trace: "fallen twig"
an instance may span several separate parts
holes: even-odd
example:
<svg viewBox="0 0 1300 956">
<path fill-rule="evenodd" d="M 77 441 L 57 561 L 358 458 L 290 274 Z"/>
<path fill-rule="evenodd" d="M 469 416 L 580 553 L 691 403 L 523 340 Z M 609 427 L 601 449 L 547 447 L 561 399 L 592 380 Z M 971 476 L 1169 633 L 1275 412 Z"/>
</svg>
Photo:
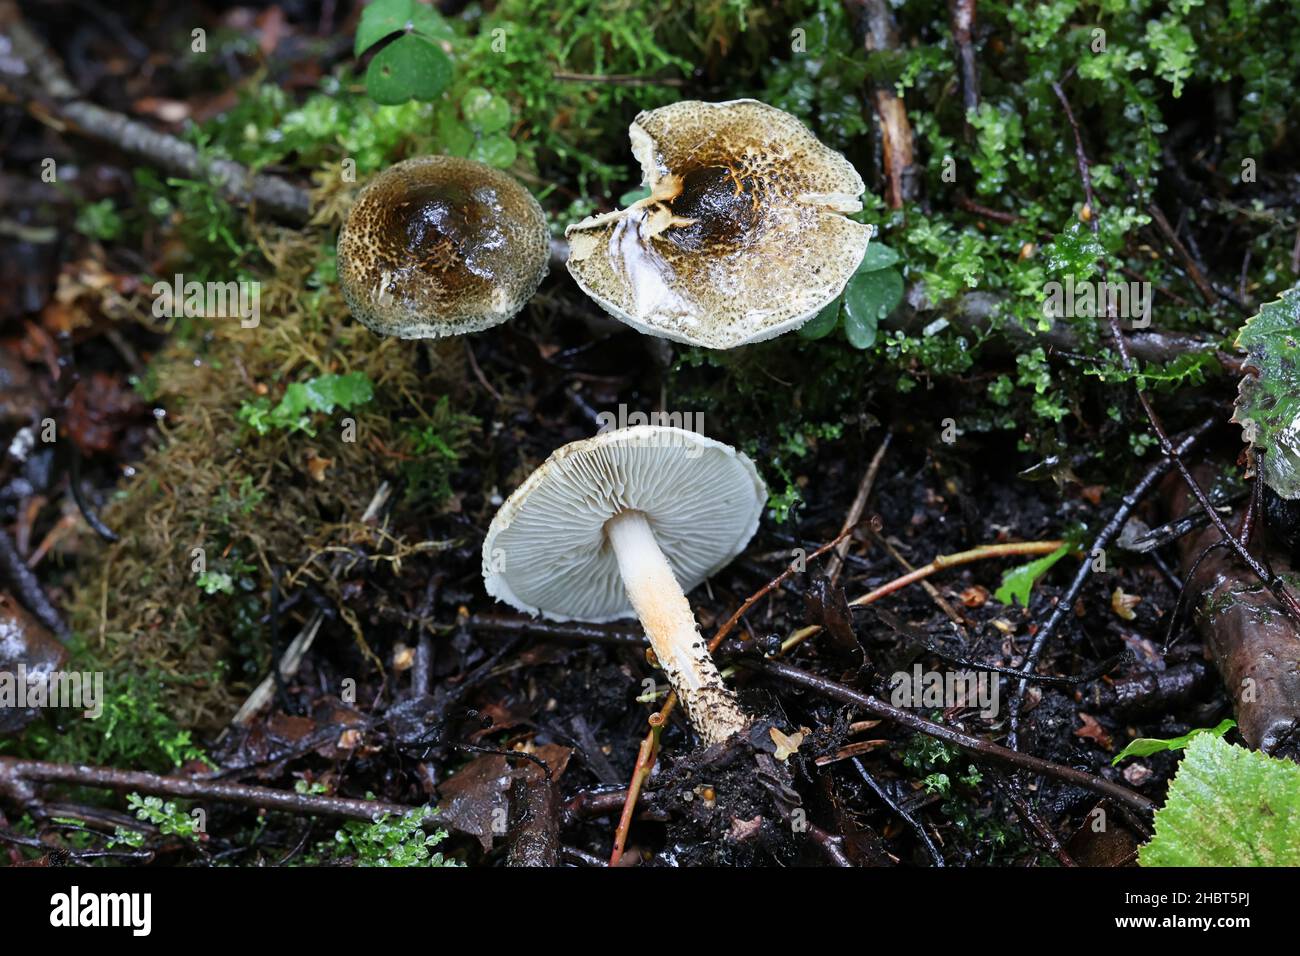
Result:
<svg viewBox="0 0 1300 956">
<path fill-rule="evenodd" d="M 860 522 L 867 499 L 869 498 L 892 438 L 892 432 L 886 432 L 864 475 L 841 528 L 839 541 L 826 565 L 826 575 L 832 584 L 837 582 L 843 567 L 844 559 L 851 544 L 851 539 L 848 535 Z"/>
<path fill-rule="evenodd" d="M 265 174 L 253 174 L 237 162 L 205 156 L 189 143 L 83 99 L 66 75 L 56 56 L 22 21 L 14 3 L 0 1 L 0 28 L 11 40 L 14 53 L 27 70 L 26 74 L 0 74 L 0 82 L 10 87 L 34 115 L 46 122 L 106 143 L 173 174 L 213 182 L 230 201 L 267 210 L 273 217 L 294 225 L 304 225 L 311 217 L 310 193 L 282 179 Z"/>
<path fill-rule="evenodd" d="M 1124 526 L 1138 504 L 1172 466 L 1172 462 L 1166 458 L 1154 464 L 1134 487 L 1123 498 L 1120 505 L 1094 539 L 1090 548 L 1066 591 L 1058 600 L 1047 621 L 1035 635 L 1021 669 L 1027 676 L 1035 671 L 1045 648 L 1071 610 L 1083 586 L 1092 573 L 1093 563 L 1092 555 L 1106 548 Z M 1009 723 L 1008 746 L 1017 750 L 1021 707 L 1028 684 L 1027 678 L 1022 677 L 1013 690 L 1009 706 Z M 1179 453 L 1187 453 L 1214 425 L 1217 420 L 1210 418 L 1200 423 L 1179 442 Z"/>
<path fill-rule="evenodd" d="M 980 756 L 1044 775 L 1103 794 L 1137 810 L 1152 813 L 1155 808 L 1154 802 L 1136 792 L 1093 774 L 1007 748 L 936 723 L 847 686 L 778 661 L 741 658 L 738 664 L 808 689 L 840 702 L 857 706 L 874 715 L 891 720 L 908 729 L 931 736 Z"/>
<path fill-rule="evenodd" d="M 913 134 L 902 99 L 897 96 L 891 82 L 878 82 L 873 84 L 870 97 L 877 120 L 883 161 L 885 185 L 884 194 L 890 208 L 898 209 L 915 195 L 918 176 L 914 158 Z M 889 4 L 884 0 L 843 0 L 857 39 L 866 52 L 899 49 L 900 41 L 897 24 Z"/>
<path fill-rule="evenodd" d="M 9 580 L 19 601 L 33 613 L 42 624 L 66 642 L 69 633 L 66 623 L 46 594 L 37 577 L 22 559 L 7 531 L 0 527 L 0 575 Z"/>
<path fill-rule="evenodd" d="M 1057 540 L 1040 542 L 1017 542 L 987 545 L 952 554 L 938 556 L 926 565 L 892 580 L 849 602 L 850 606 L 865 606 L 945 569 L 983 560 L 996 558 L 1050 554 L 1060 548 L 1064 542 Z M 796 631 L 781 644 L 781 653 L 785 654 L 798 644 L 823 630 L 820 625 L 809 625 Z"/>
<path fill-rule="evenodd" d="M 61 783 L 192 799 L 206 799 L 272 810 L 343 817 L 368 822 L 383 813 L 400 815 L 417 808 L 378 800 L 366 800 L 311 794 L 187 777 L 164 777 L 152 773 L 4 757 L 0 757 L 0 790 L 35 815 L 40 816 L 40 801 L 35 799 L 28 785 L 34 783 Z"/>
</svg>

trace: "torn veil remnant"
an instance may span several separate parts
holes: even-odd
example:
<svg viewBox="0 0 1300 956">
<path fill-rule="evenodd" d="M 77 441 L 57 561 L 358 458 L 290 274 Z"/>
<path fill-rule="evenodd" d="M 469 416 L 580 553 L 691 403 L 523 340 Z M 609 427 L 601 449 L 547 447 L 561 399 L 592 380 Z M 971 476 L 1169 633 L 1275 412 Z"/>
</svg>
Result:
<svg viewBox="0 0 1300 956">
<path fill-rule="evenodd" d="M 739 555 L 754 533 L 768 494 L 752 462 L 737 450 L 693 432 L 662 426 L 639 426 L 614 430 L 561 447 L 513 493 L 496 514 L 483 544 L 483 574 L 487 593 L 521 610 L 558 620 L 601 622 L 633 617 L 640 619 L 654 653 L 695 727 L 710 745 L 741 731 L 749 721 L 731 691 L 727 689 L 701 635 L 684 594 Z"/>
<path fill-rule="evenodd" d="M 340 232 L 338 243 L 338 273 L 342 292 L 355 318 L 377 333 L 404 338 L 435 338 L 476 332 L 501 323 L 515 315 L 533 295 L 548 269 L 549 236 L 543 211 L 528 190 L 502 171 L 471 160 L 446 156 L 425 156 L 401 162 L 380 174 L 361 191 Z"/>
<path fill-rule="evenodd" d="M 589 218 L 565 229 L 571 247 L 567 267 L 581 288 L 611 314 L 642 332 L 690 344 L 723 349 L 768 339 L 801 326 L 841 293 L 864 256 L 872 228 L 845 216 L 862 209 L 863 180 L 840 153 L 825 146 L 794 116 L 752 99 L 715 103 L 685 101 L 640 114 L 629 128 L 631 143 L 650 194 L 625 209 Z"/>
</svg>

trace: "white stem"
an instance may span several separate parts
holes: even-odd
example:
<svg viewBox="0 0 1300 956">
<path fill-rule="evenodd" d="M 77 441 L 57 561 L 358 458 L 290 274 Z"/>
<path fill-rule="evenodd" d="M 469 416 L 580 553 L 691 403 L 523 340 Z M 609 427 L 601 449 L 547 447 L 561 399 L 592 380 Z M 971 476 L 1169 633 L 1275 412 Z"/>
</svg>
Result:
<svg viewBox="0 0 1300 956">
<path fill-rule="evenodd" d="M 606 533 L 616 555 L 625 589 L 659 662 L 693 724 L 708 744 L 719 743 L 744 728 L 749 722 L 733 693 L 726 687 L 698 629 L 692 610 L 646 519 L 640 511 L 627 511 L 613 517 L 606 525 Z"/>
</svg>

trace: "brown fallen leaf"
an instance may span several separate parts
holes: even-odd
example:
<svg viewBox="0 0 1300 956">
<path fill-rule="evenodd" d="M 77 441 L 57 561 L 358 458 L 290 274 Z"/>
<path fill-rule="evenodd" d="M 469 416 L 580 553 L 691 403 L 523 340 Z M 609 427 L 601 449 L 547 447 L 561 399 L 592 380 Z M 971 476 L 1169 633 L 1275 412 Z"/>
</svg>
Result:
<svg viewBox="0 0 1300 956">
<path fill-rule="evenodd" d="M 987 588 L 979 585 L 973 585 L 963 590 L 960 595 L 961 602 L 965 607 L 974 609 L 984 606 L 989 597 L 989 592 Z"/>
<path fill-rule="evenodd" d="M 333 459 L 320 456 L 312 449 L 308 449 L 305 456 L 305 464 L 309 474 L 315 482 L 325 482 L 327 470 L 333 463 Z"/>
<path fill-rule="evenodd" d="M 1099 723 L 1095 718 L 1085 712 L 1079 712 L 1079 717 L 1084 725 L 1073 732 L 1075 736 L 1091 740 L 1104 750 L 1109 751 L 1113 749 L 1113 744 L 1111 736 Z"/>
</svg>

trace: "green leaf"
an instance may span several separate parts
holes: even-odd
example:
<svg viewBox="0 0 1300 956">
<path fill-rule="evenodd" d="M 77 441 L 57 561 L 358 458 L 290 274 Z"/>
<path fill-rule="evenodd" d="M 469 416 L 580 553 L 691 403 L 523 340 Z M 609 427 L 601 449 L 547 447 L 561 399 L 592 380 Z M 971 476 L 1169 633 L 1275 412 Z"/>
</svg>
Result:
<svg viewBox="0 0 1300 956">
<path fill-rule="evenodd" d="M 619 199 L 617 205 L 621 208 L 626 208 L 647 197 L 651 194 L 648 186 L 642 186 L 625 192 Z"/>
<path fill-rule="evenodd" d="M 302 409 L 330 413 L 335 407 L 352 408 L 369 401 L 373 398 L 373 386 L 367 376 L 359 371 L 342 375 L 324 375 L 304 383 L 291 385 L 286 392 L 286 402 L 289 398 L 289 392 L 296 388 L 301 389 Z"/>
<path fill-rule="evenodd" d="M 1300 765 L 1230 744 L 1212 734 L 1204 733 L 1194 736 L 1171 784 L 1165 805 L 1155 815 L 1155 837 L 1138 851 L 1141 866 L 1300 866 Z"/>
<path fill-rule="evenodd" d="M 461 110 L 467 124 L 481 133 L 488 134 L 502 130 L 509 124 L 511 116 L 510 104 L 503 98 L 492 93 L 482 87 L 476 87 L 469 90 L 462 99 Z"/>
<path fill-rule="evenodd" d="M 903 280 L 901 275 L 893 268 L 855 274 L 850 280 L 844 292 L 844 325 L 847 337 L 854 348 L 863 349 L 871 347 L 875 342 L 878 323 L 898 305 L 903 295 Z"/>
<path fill-rule="evenodd" d="M 449 22 L 432 5 L 417 3 L 413 3 L 413 11 L 411 22 L 415 32 L 432 40 L 452 40 L 455 36 L 455 31 Z"/>
<path fill-rule="evenodd" d="M 374 388 L 364 373 L 355 372 L 342 375 L 327 374 L 303 383 L 293 383 L 288 386 L 280 402 L 273 409 L 264 397 L 241 404 L 237 417 L 260 435 L 264 435 L 277 428 L 313 434 L 309 417 L 312 412 L 330 413 L 337 407 L 350 410 L 371 400 Z"/>
<path fill-rule="evenodd" d="M 375 0 L 363 8 L 354 42 L 354 55 L 357 56 L 389 35 L 406 29 L 407 24 L 411 22 L 416 4 L 411 0 Z"/>
<path fill-rule="evenodd" d="M 410 99 L 433 100 L 450 84 L 452 77 L 452 65 L 445 53 L 433 43 L 416 35 L 409 34 L 396 40 L 377 53 L 367 70 L 365 79 L 367 92 L 374 101 L 382 105 L 398 105 Z"/>
<path fill-rule="evenodd" d="M 1130 757 L 1145 757 L 1156 753 L 1184 749 L 1194 737 L 1203 734 L 1211 734 L 1221 738 L 1237 724 L 1233 719 L 1225 719 L 1213 728 L 1197 728 L 1182 736 L 1168 739 L 1152 738 L 1134 738 L 1112 761 L 1112 766 L 1118 765 L 1121 760 Z"/>
<path fill-rule="evenodd" d="M 862 260 L 857 268 L 856 273 L 863 273 L 880 270 L 891 266 L 899 260 L 899 255 L 889 247 L 877 242 L 870 242 Z"/>
<path fill-rule="evenodd" d="M 234 583 L 232 577 L 228 574 L 223 572 L 203 571 L 196 580 L 196 584 L 208 595 L 219 593 L 234 594 Z"/>
<path fill-rule="evenodd" d="M 517 156 L 517 148 L 514 142 L 506 134 L 498 132 L 478 138 L 470 150 L 468 158 L 499 168 L 507 168 L 513 164 Z"/>
<path fill-rule="evenodd" d="M 1017 601 L 1024 606 L 1028 606 L 1032 589 L 1034 584 L 1068 553 L 1071 547 L 1069 543 L 1065 543 L 1054 552 L 1036 560 L 1013 568 L 1004 573 L 1001 585 L 995 593 L 995 599 L 1004 604 L 1010 605 Z"/>
<path fill-rule="evenodd" d="M 445 103 L 439 108 L 436 119 L 436 133 L 442 151 L 448 155 L 463 157 L 467 156 L 475 141 L 474 135 L 460 120 L 456 110 L 451 104 Z"/>
<path fill-rule="evenodd" d="M 812 319 L 799 328 L 799 335 L 806 339 L 813 340 L 822 338 L 830 334 L 837 326 L 843 301 L 843 297 L 837 297 Z"/>
<path fill-rule="evenodd" d="M 1267 304 L 1242 327 L 1236 345 L 1247 352 L 1247 365 L 1257 370 L 1259 374 L 1243 377 L 1232 421 L 1242 426 L 1243 436 L 1256 450 L 1260 473 L 1265 483 L 1284 499 L 1300 500 L 1300 288 L 1292 288 L 1275 301 Z"/>
</svg>

